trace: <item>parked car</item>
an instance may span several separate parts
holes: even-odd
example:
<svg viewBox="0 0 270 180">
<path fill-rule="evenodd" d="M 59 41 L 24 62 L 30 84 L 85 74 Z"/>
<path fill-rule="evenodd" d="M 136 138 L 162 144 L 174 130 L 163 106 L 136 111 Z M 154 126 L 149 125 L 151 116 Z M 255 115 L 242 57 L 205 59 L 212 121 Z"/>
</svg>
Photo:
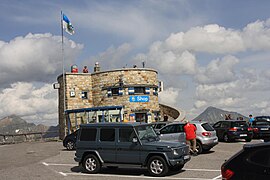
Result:
<svg viewBox="0 0 270 180">
<path fill-rule="evenodd" d="M 250 142 L 252 140 L 253 134 L 253 129 L 250 127 L 248 125 L 246 121 L 236 120 L 223 120 L 225 121 L 220 121 L 214 124 L 213 127 L 215 129 L 219 140 L 222 141 L 228 142 L 233 141 L 237 139 L 244 139 L 248 142 Z"/>
<path fill-rule="evenodd" d="M 184 164 L 190 160 L 189 148 L 185 143 L 160 141 L 154 130 L 150 124 L 138 123 L 93 123 L 89 124 L 85 124 L 81 125 L 77 140 L 77 146 L 74 160 L 80 164 L 87 173 L 98 173 L 102 166 L 117 166 L 136 165 L 139 167 L 147 167 L 147 168 L 151 176 L 165 176 L 170 168 L 181 170 L 184 166 Z"/>
<path fill-rule="evenodd" d="M 246 144 L 244 145 L 242 150 L 241 150 L 224 163 L 222 164 L 221 169 L 222 178 L 228 180 L 266 180 L 270 179 L 270 142 L 265 143 L 251 144 Z"/>
<path fill-rule="evenodd" d="M 255 116 L 253 123 L 252 121 L 253 134 L 254 138 L 266 139 L 264 140 L 268 141 L 270 138 L 270 116 L 257 116 L 256 118 Z"/>
<path fill-rule="evenodd" d="M 159 121 L 161 122 L 156 122 L 150 123 L 155 131 L 159 131 L 162 127 L 166 126 L 169 122 L 168 121 L 164 122 L 166 121 Z"/>
<path fill-rule="evenodd" d="M 199 155 L 200 153 L 208 151 L 216 145 L 218 144 L 218 139 L 216 135 L 216 133 L 212 126 L 207 122 L 199 121 L 192 121 L 191 123 L 195 125 L 197 129 L 196 132 L 196 144 Z M 181 122 L 175 122 L 167 125 L 160 129 L 159 134 L 161 140 L 174 141 L 184 142 L 186 141 L 185 137 L 184 128 L 185 123 Z"/>
<path fill-rule="evenodd" d="M 67 150 L 74 150 L 76 148 L 76 144 L 78 131 L 77 129 L 76 131 L 66 136 L 63 141 L 63 146 L 66 147 Z"/>
</svg>

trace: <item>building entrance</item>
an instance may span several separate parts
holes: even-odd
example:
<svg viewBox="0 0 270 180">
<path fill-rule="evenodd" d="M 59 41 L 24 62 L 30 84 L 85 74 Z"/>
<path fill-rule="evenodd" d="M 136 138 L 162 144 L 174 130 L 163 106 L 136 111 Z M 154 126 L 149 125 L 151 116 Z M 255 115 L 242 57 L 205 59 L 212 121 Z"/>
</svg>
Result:
<svg viewBox="0 0 270 180">
<path fill-rule="evenodd" d="M 138 122 L 142 122 L 147 123 L 147 113 L 135 113 L 135 121 Z"/>
</svg>

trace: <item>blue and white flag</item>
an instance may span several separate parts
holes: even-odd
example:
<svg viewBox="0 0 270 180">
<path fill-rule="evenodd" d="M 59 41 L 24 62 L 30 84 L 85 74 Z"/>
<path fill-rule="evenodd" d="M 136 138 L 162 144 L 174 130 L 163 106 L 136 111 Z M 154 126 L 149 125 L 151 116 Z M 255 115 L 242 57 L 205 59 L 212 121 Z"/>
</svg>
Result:
<svg viewBox="0 0 270 180">
<path fill-rule="evenodd" d="M 68 34 L 73 35 L 75 33 L 74 30 L 74 29 L 69 19 L 68 18 L 64 13 L 63 15 L 63 28 Z"/>
</svg>

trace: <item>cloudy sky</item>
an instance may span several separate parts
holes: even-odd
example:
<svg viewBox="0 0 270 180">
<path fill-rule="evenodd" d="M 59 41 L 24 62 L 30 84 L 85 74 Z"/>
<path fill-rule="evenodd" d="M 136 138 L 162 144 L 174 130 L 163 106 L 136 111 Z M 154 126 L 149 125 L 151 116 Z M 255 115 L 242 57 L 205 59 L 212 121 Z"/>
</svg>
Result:
<svg viewBox="0 0 270 180">
<path fill-rule="evenodd" d="M 0 45 L 0 118 L 13 114 L 19 115 L 27 121 L 49 125 L 56 125 L 58 121 L 58 92 L 51 87 L 62 72 L 61 39 L 60 14 L 61 10 L 69 17 L 75 29 L 75 35 L 64 34 L 65 69 L 70 70 L 70 65 L 77 64 L 81 72 L 83 65 L 88 65 L 91 72 L 95 62 L 99 60 L 102 70 L 125 67 L 142 66 L 142 61 L 146 61 L 146 67 L 153 68 L 159 71 L 158 78 L 164 82 L 164 92 L 160 93 L 160 102 L 184 110 L 188 119 L 194 118 L 208 107 L 212 106 L 226 110 L 239 112 L 245 115 L 270 115 L 270 16 L 269 12 L 270 0 L 256 0 L 199 0 L 136 0 L 132 1 L 118 0 L 111 1 L 107 0 L 96 1 L 50 0 L 45 1 L 27 0 L 23 1 L 13 0 L 6 1 L 2 0 L 0 4 L 0 20 L 1 24 Z"/>
</svg>

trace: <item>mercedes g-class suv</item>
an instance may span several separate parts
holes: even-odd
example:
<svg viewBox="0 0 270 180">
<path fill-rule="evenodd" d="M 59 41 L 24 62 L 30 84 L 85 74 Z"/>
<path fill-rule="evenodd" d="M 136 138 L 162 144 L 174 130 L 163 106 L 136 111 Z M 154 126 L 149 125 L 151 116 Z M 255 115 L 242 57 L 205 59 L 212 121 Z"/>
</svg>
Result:
<svg viewBox="0 0 270 180">
<path fill-rule="evenodd" d="M 105 167 L 127 165 L 137 165 L 140 167 L 147 167 L 147 168 L 151 176 L 165 176 L 169 169 L 179 170 L 183 168 L 184 164 L 190 160 L 189 149 L 185 142 L 174 142 L 160 141 L 158 137 L 150 124 L 132 123 L 93 123 L 81 125 L 78 133 L 76 146 L 75 161 L 79 163 L 87 173 L 95 173 L 99 172 L 102 166 Z"/>
</svg>

